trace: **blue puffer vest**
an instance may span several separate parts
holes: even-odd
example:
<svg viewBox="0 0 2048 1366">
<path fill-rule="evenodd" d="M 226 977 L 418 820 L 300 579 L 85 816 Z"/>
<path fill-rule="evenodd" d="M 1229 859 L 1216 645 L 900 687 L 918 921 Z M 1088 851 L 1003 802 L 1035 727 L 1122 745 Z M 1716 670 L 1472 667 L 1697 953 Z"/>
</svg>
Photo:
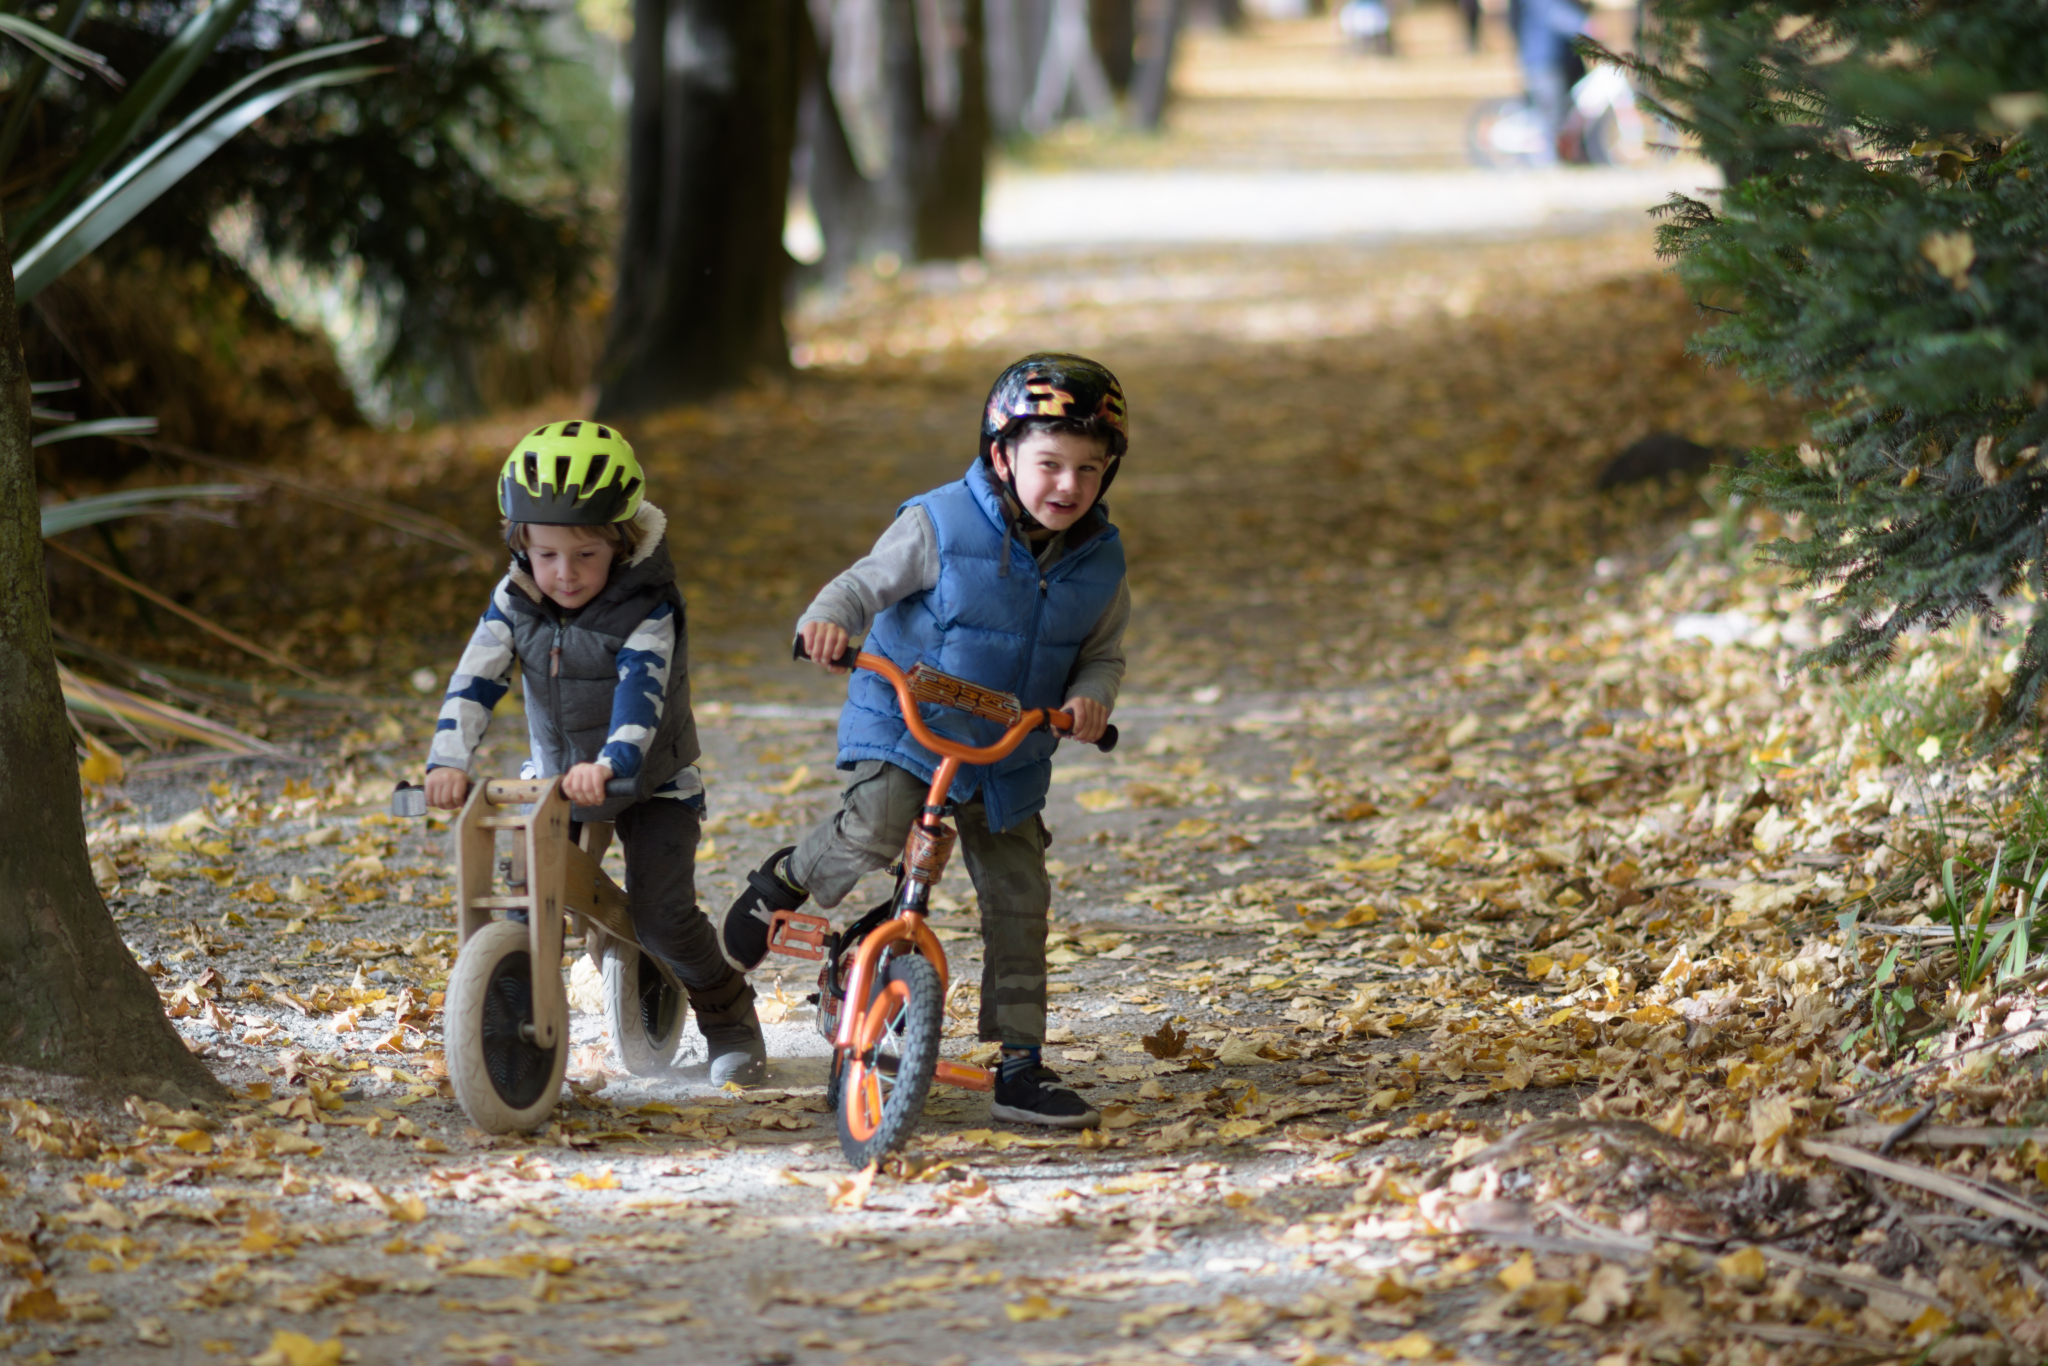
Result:
<svg viewBox="0 0 2048 1366">
<path fill-rule="evenodd" d="M 937 586 L 894 603 L 880 614 L 862 648 L 885 656 L 906 670 L 920 662 L 991 688 L 1016 693 L 1025 709 L 1060 707 L 1083 641 L 1114 600 L 1126 571 L 1118 530 L 1092 513 L 1088 519 L 1101 528 L 1043 573 L 1023 536 L 1008 538 L 1009 573 L 999 573 L 1007 541 L 1001 499 L 980 461 L 961 480 L 910 500 L 898 511 L 924 507 L 936 532 L 941 567 Z M 840 722 L 838 767 L 850 768 L 862 760 L 883 759 L 930 780 L 939 759 L 908 735 L 892 687 L 871 672 L 855 672 Z M 982 796 L 990 829 L 1001 832 L 1041 810 L 1049 787 L 1055 736 L 1035 732 L 997 766 L 963 766 L 950 791 L 954 802 Z M 938 735 L 979 746 L 999 738 L 1004 727 L 946 708 L 925 704 L 920 710 L 925 724 Z"/>
</svg>

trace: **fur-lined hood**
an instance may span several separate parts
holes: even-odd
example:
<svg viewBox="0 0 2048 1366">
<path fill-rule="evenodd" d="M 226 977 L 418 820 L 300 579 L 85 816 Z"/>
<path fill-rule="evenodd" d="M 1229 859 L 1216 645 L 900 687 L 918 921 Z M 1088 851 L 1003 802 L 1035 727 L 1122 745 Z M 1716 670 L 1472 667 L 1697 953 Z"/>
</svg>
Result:
<svg viewBox="0 0 2048 1366">
<path fill-rule="evenodd" d="M 638 540 L 638 546 L 626 561 L 614 563 L 611 580 L 616 581 L 623 572 L 637 568 L 664 546 L 667 517 L 656 505 L 645 499 L 630 520 Z M 513 559 L 508 570 L 508 579 L 535 603 L 545 603 L 547 599 L 531 576 Z"/>
</svg>

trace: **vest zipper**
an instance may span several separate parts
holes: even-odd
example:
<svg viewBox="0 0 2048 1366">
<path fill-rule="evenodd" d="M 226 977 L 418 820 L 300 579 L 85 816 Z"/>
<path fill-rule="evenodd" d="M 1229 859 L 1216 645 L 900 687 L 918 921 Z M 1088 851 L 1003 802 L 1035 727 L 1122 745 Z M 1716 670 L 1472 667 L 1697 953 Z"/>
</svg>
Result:
<svg viewBox="0 0 2048 1366">
<path fill-rule="evenodd" d="M 550 677 L 551 711 L 557 730 L 557 740 L 573 764 L 573 754 L 569 750 L 563 714 L 559 681 L 564 625 L 558 618 L 553 625 L 553 642 L 550 652 Z M 561 771 L 567 772 L 566 765 Z"/>
</svg>

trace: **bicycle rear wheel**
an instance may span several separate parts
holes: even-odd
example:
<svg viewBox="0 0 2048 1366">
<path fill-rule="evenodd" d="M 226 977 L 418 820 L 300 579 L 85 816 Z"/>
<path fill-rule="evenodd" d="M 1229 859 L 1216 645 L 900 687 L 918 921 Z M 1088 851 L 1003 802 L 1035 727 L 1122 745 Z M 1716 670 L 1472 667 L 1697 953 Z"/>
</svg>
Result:
<svg viewBox="0 0 2048 1366">
<path fill-rule="evenodd" d="M 676 1054 L 685 1016 L 686 997 L 649 954 L 639 947 L 614 940 L 607 947 L 602 968 L 606 1022 L 618 1060 L 632 1076 L 655 1076 L 667 1073 Z"/>
<path fill-rule="evenodd" d="M 943 1001 L 935 968 L 921 956 L 907 954 L 889 959 L 867 1001 L 856 1035 L 856 1051 L 840 1063 L 837 1112 L 839 1141 L 848 1162 L 859 1169 L 877 1162 L 905 1142 L 921 1115 L 935 1071 L 942 1027 Z"/>
</svg>

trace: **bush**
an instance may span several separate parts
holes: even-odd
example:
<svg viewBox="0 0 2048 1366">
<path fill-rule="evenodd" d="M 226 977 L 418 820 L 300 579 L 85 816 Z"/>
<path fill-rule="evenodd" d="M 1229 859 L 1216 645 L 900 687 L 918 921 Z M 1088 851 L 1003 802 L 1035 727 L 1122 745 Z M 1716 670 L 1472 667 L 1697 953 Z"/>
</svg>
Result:
<svg viewBox="0 0 2048 1366">
<path fill-rule="evenodd" d="M 1638 69 L 1665 114 L 1723 168 L 1728 186 L 1715 198 L 1673 197 L 1659 245 L 1712 323 L 1695 343 L 1699 354 L 1813 403 L 1810 444 L 1760 453 L 1736 485 L 1797 519 L 1799 533 L 1767 548 L 1810 586 L 1830 589 L 1820 604 L 1848 629 L 1802 658 L 1809 666 L 1879 667 L 1909 628 L 1939 629 L 1972 614 L 1996 617 L 2006 597 L 2047 598 L 2048 433 L 2048 160 L 2043 154 L 2048 35 L 2037 0 L 1729 4 L 1724 0 L 1654 0 L 1652 38 Z M 2033 713 L 2048 672 L 2048 614 L 2036 613 L 1988 736 L 2006 738 Z"/>
</svg>

